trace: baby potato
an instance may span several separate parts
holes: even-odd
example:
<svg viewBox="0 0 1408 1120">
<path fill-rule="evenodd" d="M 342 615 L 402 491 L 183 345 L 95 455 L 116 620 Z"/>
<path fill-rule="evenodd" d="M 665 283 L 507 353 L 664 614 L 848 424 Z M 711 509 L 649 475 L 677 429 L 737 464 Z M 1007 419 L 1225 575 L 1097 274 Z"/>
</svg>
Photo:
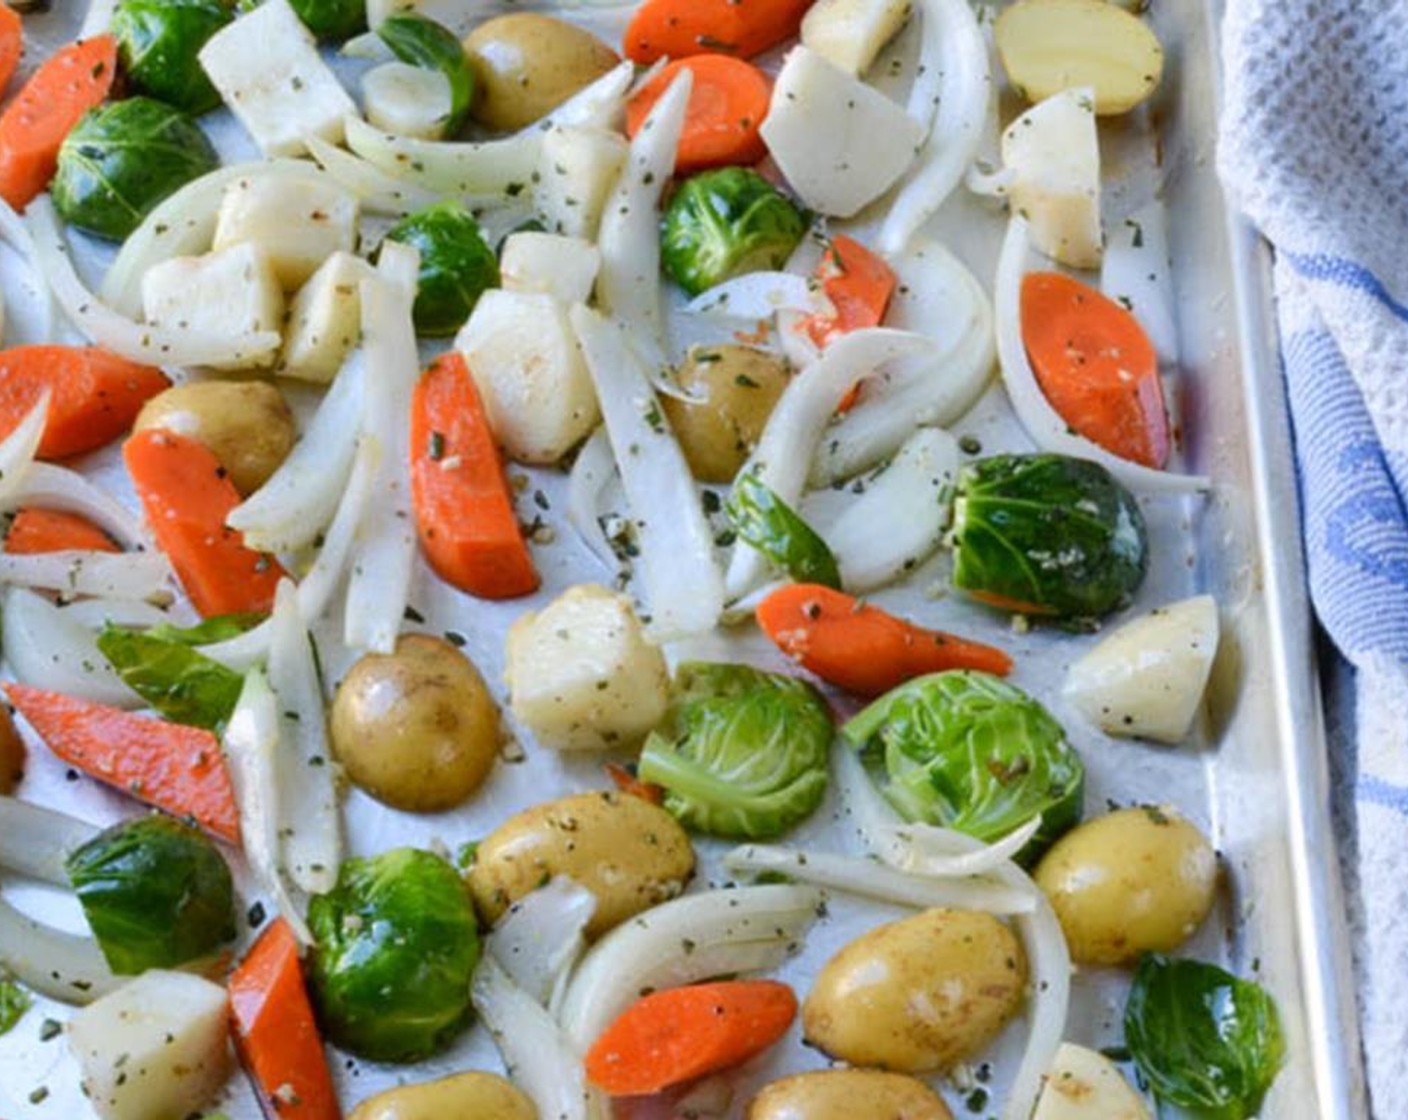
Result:
<svg viewBox="0 0 1408 1120">
<path fill-rule="evenodd" d="M 851 942 L 830 959 L 818 974 L 802 1009 L 804 1038 L 834 1058 L 853 1064 L 915 1074 L 940 1072 L 973 1055 L 991 1042 L 1022 1005 L 1027 979 L 1027 963 L 1021 943 L 1008 927 L 987 913 L 932 908 L 914 916 L 877 927 Z"/>
<path fill-rule="evenodd" d="M 349 1116 L 347 1120 L 444 1120 L 451 1117 L 472 1117 L 476 1120 L 537 1120 L 537 1111 L 530 1099 L 508 1081 L 495 1074 L 473 1071 L 403 1086 L 382 1092 L 362 1102 Z"/>
<path fill-rule="evenodd" d="M 499 751 L 499 718 L 497 708 L 478 670 L 460 651 L 442 639 L 424 635 L 402 635 L 393 654 L 367 654 L 358 661 L 338 687 L 331 709 L 330 729 L 333 751 L 352 782 L 376 799 L 395 808 L 416 812 L 435 812 L 450 809 L 468 798 L 485 779 Z"/>
<path fill-rule="evenodd" d="M 1213 849 L 1199 829 L 1169 807 L 1142 806 L 1113 812 L 1080 825 L 1060 839 L 1042 858 L 1033 877 L 1051 901 L 1067 938 L 1073 960 L 1085 965 L 1117 965 L 1131 962 L 1146 952 L 1168 952 L 1178 947 L 1197 929 L 1212 907 L 1218 865 Z"/>
<path fill-rule="evenodd" d="M 662 396 L 663 408 L 695 477 L 703 482 L 730 483 L 756 444 L 773 409 L 786 386 L 790 376 L 788 364 L 778 356 L 748 346 L 727 344 L 692 348 L 676 375 L 679 385 L 698 400 L 688 401 L 672 396 Z"/>
<path fill-rule="evenodd" d="M 7 795 L 13 792 L 22 777 L 26 754 L 23 742 L 16 729 L 9 711 L 0 705 L 0 794 Z"/>
<path fill-rule="evenodd" d="M 536 13 L 512 13 L 485 21 L 463 41 L 476 81 L 476 95 L 470 115 L 492 129 L 516 130 L 539 120 L 565 100 L 616 66 L 621 60 L 608 46 L 586 31 L 564 21 Z"/>
<path fill-rule="evenodd" d="M 247 495 L 261 487 L 288 455 L 297 437 L 293 416 L 280 390 L 270 382 L 256 381 L 203 381 L 174 386 L 149 399 L 138 414 L 133 430 L 161 428 L 194 438 L 206 446 L 216 457 L 241 495 Z"/>
<path fill-rule="evenodd" d="M 904 1075 L 872 1070 L 837 1069 L 805 1073 L 785 1078 L 765 1086 L 749 1105 L 745 1120 L 854 1120 L 860 1116 L 870 1120 L 952 1120 L 952 1114 L 940 1097 L 921 1081 Z"/>
<path fill-rule="evenodd" d="M 696 858 L 686 832 L 668 812 L 638 797 L 614 792 L 592 792 L 534 806 L 508 819 L 479 844 L 467 881 L 482 918 L 493 923 L 512 904 L 559 874 L 568 875 L 595 895 L 598 907 L 585 932 L 595 937 L 640 912 L 679 895 L 693 873 Z"/>
</svg>

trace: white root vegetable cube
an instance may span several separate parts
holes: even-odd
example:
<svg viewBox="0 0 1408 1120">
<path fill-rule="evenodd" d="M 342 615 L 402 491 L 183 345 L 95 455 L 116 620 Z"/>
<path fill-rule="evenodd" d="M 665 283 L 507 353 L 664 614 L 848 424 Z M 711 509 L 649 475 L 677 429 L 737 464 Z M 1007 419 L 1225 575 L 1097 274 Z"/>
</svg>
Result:
<svg viewBox="0 0 1408 1120">
<path fill-rule="evenodd" d="M 1149 1120 L 1149 1112 L 1140 1098 L 1113 1064 L 1101 1054 L 1070 1043 L 1062 1043 L 1047 1077 L 1032 1120 Z"/>
<path fill-rule="evenodd" d="M 550 229 L 562 234 L 595 241 L 605 205 L 625 164 L 629 146 L 624 137 L 610 130 L 580 126 L 551 128 L 544 136 L 539 159 L 535 198 L 537 209 L 543 214 Z"/>
<path fill-rule="evenodd" d="M 243 15 L 212 36 L 199 53 L 199 61 L 221 97 L 267 156 L 294 156 L 307 150 L 302 137 L 312 134 L 335 145 L 342 142 L 344 117 L 358 113 L 354 102 L 319 54 L 314 38 L 286 0 L 266 0 L 260 6 Z"/>
<path fill-rule="evenodd" d="M 801 43 L 847 72 L 859 76 L 867 70 L 884 47 L 902 28 L 911 11 L 911 0 L 817 0 L 804 16 L 801 27 Z"/>
<path fill-rule="evenodd" d="M 68 1043 L 80 1067 L 84 1092 L 102 1120 L 181 1120 L 203 1109 L 222 1088 L 230 1072 L 227 995 L 223 988 L 202 978 L 182 972 L 150 970 L 78 1012 L 67 1025 Z"/>
<path fill-rule="evenodd" d="M 593 385 L 563 305 L 550 295 L 496 290 L 484 292 L 454 344 L 461 351 L 482 397 L 490 425 L 506 456 L 524 464 L 555 464 L 600 422 L 600 412 Z"/>
<path fill-rule="evenodd" d="M 850 217 L 889 189 L 912 163 L 924 139 L 924 130 L 896 103 L 810 48 L 799 46 L 789 52 L 774 86 L 769 112 L 760 130 L 771 154 L 796 193 L 807 206 L 826 215 Z"/>
<path fill-rule="evenodd" d="M 365 261 L 347 252 L 335 252 L 295 295 L 289 314 L 284 346 L 276 372 L 283 376 L 323 383 L 331 381 L 357 342 L 360 331 L 360 282 L 376 277 L 375 269 Z"/>
<path fill-rule="evenodd" d="M 148 324 L 170 329 L 218 336 L 281 329 L 284 311 L 284 294 L 266 254 L 258 246 L 248 242 L 197 257 L 175 257 L 151 267 L 142 279 L 142 295 L 145 318 Z M 254 352 L 216 367 L 229 370 L 265 367 L 273 362 L 276 350 Z"/>
<path fill-rule="evenodd" d="M 499 264 L 503 288 L 510 291 L 545 293 L 553 296 L 565 304 L 588 301 L 601 265 L 601 254 L 594 244 L 584 239 L 555 234 L 526 231 L 510 235 L 504 243 Z"/>
<path fill-rule="evenodd" d="M 333 252 L 351 252 L 355 247 L 360 204 L 354 196 L 326 178 L 256 176 L 230 183 L 223 195 L 212 247 L 217 251 L 237 244 L 252 243 L 263 250 L 284 290 L 292 291 L 304 284 Z"/>
<path fill-rule="evenodd" d="M 569 589 L 540 612 L 526 614 L 510 628 L 507 645 L 507 676 L 513 712 L 545 746 L 561 750 L 604 749 L 633 746 L 663 718 L 668 700 L 668 672 L 661 650 L 649 643 L 629 599 L 599 586 L 583 585 Z"/>
</svg>

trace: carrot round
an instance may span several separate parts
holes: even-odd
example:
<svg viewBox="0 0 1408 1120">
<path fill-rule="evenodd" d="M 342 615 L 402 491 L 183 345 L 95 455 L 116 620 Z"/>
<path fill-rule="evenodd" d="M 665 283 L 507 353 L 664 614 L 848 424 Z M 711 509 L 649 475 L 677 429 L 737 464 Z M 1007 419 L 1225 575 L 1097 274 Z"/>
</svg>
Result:
<svg viewBox="0 0 1408 1120">
<path fill-rule="evenodd" d="M 1021 300 L 1021 327 L 1026 350 L 1038 382 L 1048 401 L 1073 430 L 1118 456 L 1152 468 L 1162 468 L 1167 462 L 1171 441 L 1156 352 L 1146 333 L 1128 310 L 1088 286 L 1059 273 L 1039 272 L 1024 277 Z"/>
<path fill-rule="evenodd" d="M 239 533 L 225 525 L 226 516 L 242 500 L 216 456 L 198 440 L 162 429 L 145 429 L 132 435 L 123 446 L 123 457 L 158 547 L 165 553 L 188 596 L 202 617 L 244 613 L 263 613 L 271 610 L 278 581 L 285 574 L 273 556 L 246 548 Z"/>
<path fill-rule="evenodd" d="M 266 1115 L 286 1120 L 340 1120 L 341 1112 L 303 978 L 296 939 L 286 921 L 279 917 L 264 931 L 227 983 L 236 1045 L 242 1062 L 256 1084 Z"/>
<path fill-rule="evenodd" d="M 421 545 L 433 569 L 449 584 L 483 599 L 507 599 L 529 594 L 539 586 L 539 579 L 516 516 L 510 491 L 479 393 L 461 354 L 452 351 L 439 357 L 418 381 L 411 404 L 411 475 L 413 504 Z"/>
<path fill-rule="evenodd" d="M 18 211 L 45 189 L 55 173 L 60 145 L 82 116 L 107 98 L 116 72 L 117 48 L 115 38 L 107 34 L 76 42 L 57 51 L 37 69 L 0 117 L 0 196 Z"/>
<path fill-rule="evenodd" d="M 170 381 L 155 367 L 138 364 L 97 347 L 34 345 L 0 350 L 0 439 L 14 429 L 28 415 L 46 388 L 51 392 L 49 413 L 37 453 L 41 459 L 60 459 L 90 452 L 128 432 L 146 400 L 169 387 Z"/>
<path fill-rule="evenodd" d="M 58 693 L 11 683 L 3 685 L 10 701 L 53 753 L 70 765 L 147 804 L 194 823 L 221 840 L 237 845 L 240 841 L 239 819 L 233 790 L 219 742 L 210 731 L 146 717 Z"/>
<path fill-rule="evenodd" d="M 1010 656 L 998 649 L 941 632 L 922 628 L 836 590 L 815 584 L 792 584 L 771 593 L 756 607 L 756 617 L 763 631 L 782 651 L 820 678 L 863 698 L 878 696 L 912 678 L 951 669 L 971 669 L 1004 676 L 1013 668 Z"/>
<path fill-rule="evenodd" d="M 21 58 L 23 50 L 22 22 L 20 15 L 6 4 L 0 2 L 0 93 L 13 76 Z"/>
<path fill-rule="evenodd" d="M 768 154 L 759 129 L 768 111 L 771 94 L 771 82 L 761 70 L 737 58 L 720 54 L 698 54 L 669 64 L 627 102 L 627 134 L 634 139 L 649 113 L 683 68 L 692 71 L 693 86 L 678 147 L 675 171 L 680 176 L 716 167 L 757 163 Z"/>
<path fill-rule="evenodd" d="M 813 0 L 644 0 L 631 20 L 624 37 L 624 54 L 638 63 L 649 64 L 664 56 L 678 58 L 709 52 L 749 58 L 798 35 L 802 18 Z"/>
<path fill-rule="evenodd" d="M 15 555 L 28 555 L 70 550 L 117 552 L 122 551 L 103 530 L 84 517 L 70 512 L 35 508 L 22 508 L 17 513 L 4 539 L 4 552 Z"/>
<path fill-rule="evenodd" d="M 834 314 L 816 314 L 806 319 L 805 328 L 817 347 L 824 348 L 840 335 L 859 329 L 877 327 L 883 320 L 897 283 L 895 273 L 883 259 L 859 242 L 845 235 L 834 236 L 818 268 L 824 293 L 835 309 Z"/>
<path fill-rule="evenodd" d="M 656 991 L 636 1001 L 606 1029 L 587 1054 L 585 1063 L 588 1080 L 611 1095 L 645 1095 L 739 1064 L 764 1051 L 782 1037 L 796 1016 L 797 999 L 789 986 L 771 979 L 709 983 Z"/>
</svg>

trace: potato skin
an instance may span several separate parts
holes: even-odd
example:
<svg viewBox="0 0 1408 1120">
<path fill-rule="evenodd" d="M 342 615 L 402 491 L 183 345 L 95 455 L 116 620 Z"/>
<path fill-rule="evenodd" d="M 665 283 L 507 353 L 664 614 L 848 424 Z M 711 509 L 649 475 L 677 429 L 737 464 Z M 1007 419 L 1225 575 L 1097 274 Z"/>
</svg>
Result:
<svg viewBox="0 0 1408 1120">
<path fill-rule="evenodd" d="M 661 398 L 665 413 L 696 479 L 709 483 L 731 483 L 760 437 L 767 420 L 789 380 L 789 367 L 783 359 L 758 349 L 742 345 L 728 344 L 693 348 L 675 374 L 682 389 L 703 398 L 695 403 L 667 395 Z"/>
<path fill-rule="evenodd" d="M 364 1101 L 349 1115 L 348 1120 L 444 1120 L 451 1117 L 472 1117 L 476 1120 L 537 1120 L 536 1108 L 524 1094 L 504 1078 L 490 1073 L 474 1071 L 404 1086 L 382 1092 Z"/>
<path fill-rule="evenodd" d="M 0 794 L 7 795 L 12 793 L 22 778 L 26 753 L 23 742 L 16 729 L 8 709 L 0 705 Z"/>
<path fill-rule="evenodd" d="M 1217 875 L 1216 854 L 1199 829 L 1169 807 L 1144 806 L 1117 811 L 1086 822 L 1065 835 L 1044 855 L 1033 877 L 1050 900 L 1065 933 L 1074 961 L 1088 965 L 1114 965 L 1132 962 L 1145 952 L 1168 952 L 1177 948 L 1196 930 L 1212 908 Z"/>
<path fill-rule="evenodd" d="M 386 805 L 413 812 L 440 812 L 460 804 L 476 790 L 490 771 L 499 748 L 499 717 L 497 708 L 478 670 L 463 654 L 442 639 L 424 635 L 403 635 L 391 655 L 369 654 L 359 659 L 338 687 L 332 706 L 330 728 L 333 751 L 352 782 Z"/>
<path fill-rule="evenodd" d="M 679 895 L 693 873 L 695 858 L 689 838 L 677 821 L 662 809 L 638 797 L 612 791 L 580 794 L 531 807 L 506 820 L 480 844 L 467 878 L 477 907 L 485 922 L 493 922 L 513 903 L 558 874 L 567 874 L 596 895 L 598 907 L 586 930 L 588 936 L 597 936 L 642 911 Z"/>
<path fill-rule="evenodd" d="M 940 1097 L 921 1081 L 904 1075 L 873 1070 L 837 1069 L 809 1072 L 781 1079 L 764 1087 L 749 1105 L 745 1120 L 857 1120 L 860 1116 L 870 1120 L 952 1120 L 952 1114 Z"/>
<path fill-rule="evenodd" d="M 198 381 L 166 389 L 146 402 L 134 423 L 134 431 L 161 427 L 197 439 L 214 454 L 241 495 L 247 495 L 258 489 L 274 473 L 293 447 L 296 437 L 294 419 L 282 392 L 268 381 Z"/>
<path fill-rule="evenodd" d="M 476 79 L 476 91 L 471 113 L 475 120 L 491 128 L 503 130 L 521 129 L 543 117 L 572 95 L 613 68 L 620 61 L 615 52 L 590 33 L 558 19 L 535 13 L 514 13 L 487 20 L 467 36 L 463 43 Z"/>
<path fill-rule="evenodd" d="M 853 1064 L 906 1073 L 924 1074 L 944 1071 L 985 1047 L 1022 1006 L 1027 980 L 1027 963 L 1021 943 L 1008 927 L 986 913 L 932 908 L 908 918 L 877 927 L 845 946 L 821 969 L 802 1008 L 804 1038 L 834 1058 Z"/>
</svg>

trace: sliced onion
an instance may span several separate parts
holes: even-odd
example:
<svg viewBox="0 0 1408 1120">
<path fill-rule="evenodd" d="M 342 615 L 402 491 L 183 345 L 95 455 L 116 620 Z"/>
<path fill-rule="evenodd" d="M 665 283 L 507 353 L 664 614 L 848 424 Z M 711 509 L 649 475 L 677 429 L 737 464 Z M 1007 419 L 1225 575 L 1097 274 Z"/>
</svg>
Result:
<svg viewBox="0 0 1408 1120">
<path fill-rule="evenodd" d="M 1028 434 L 1041 450 L 1092 460 L 1102 465 L 1123 484 L 1137 491 L 1154 494 L 1183 494 L 1210 489 L 1209 479 L 1154 469 L 1123 459 L 1073 431 L 1044 396 L 1028 358 L 1021 330 L 1021 292 L 1028 254 L 1027 222 L 1023 217 L 1011 217 L 999 260 L 995 284 L 994 305 L 998 352 L 1005 384 L 1014 408 Z"/>
<path fill-rule="evenodd" d="M 146 548 L 150 542 L 138 517 L 129 509 L 81 474 L 68 468 L 42 462 L 34 462 L 23 472 L 20 480 L 3 504 L 7 509 L 27 506 L 75 513 L 95 523 L 126 549 Z"/>
<path fill-rule="evenodd" d="M 368 212 L 396 216 L 403 216 L 432 204 L 440 198 L 438 194 L 417 187 L 387 173 L 368 161 L 334 146 L 316 136 L 310 135 L 302 138 L 312 155 L 332 179 L 359 199 L 362 206 Z"/>
<path fill-rule="evenodd" d="M 584 1052 L 608 1025 L 645 991 L 684 985 L 727 973 L 745 972 L 776 965 L 816 919 L 822 895 L 812 888 L 793 885 L 765 885 L 703 892 L 666 902 L 613 929 L 594 945 L 578 967 L 567 990 L 559 1019 L 570 1041 Z"/>
<path fill-rule="evenodd" d="M 631 142 L 628 156 L 603 212 L 598 242 L 602 260 L 595 291 L 603 310 L 623 325 L 631 342 L 654 372 L 666 363 L 667 345 L 660 263 L 659 204 L 667 184 L 671 181 L 693 82 L 692 72 L 684 67 L 654 106 Z"/>
<path fill-rule="evenodd" d="M 1101 265 L 1101 290 L 1109 299 L 1126 303 L 1154 345 L 1160 364 L 1177 367 L 1179 360 L 1178 330 L 1168 288 L 1169 262 L 1167 221 L 1162 202 L 1155 199 L 1108 232 Z"/>
<path fill-rule="evenodd" d="M 25 476 L 32 466 L 47 423 L 51 397 L 50 389 L 46 387 L 18 425 L 0 442 L 0 503 L 9 507 L 12 497 L 22 485 Z"/>
<path fill-rule="evenodd" d="M 48 553 L 27 555 L 0 554 L 0 583 L 47 590 L 66 595 L 91 595 L 122 599 L 150 600 L 171 595 L 171 569 L 165 557 L 157 552 L 112 553 L 82 550 L 62 550 Z"/>
<path fill-rule="evenodd" d="M 47 340 L 54 338 L 54 318 L 53 295 L 45 281 L 36 250 L 35 242 L 23 220 L 8 204 L 0 199 L 0 236 L 22 256 L 30 269 L 39 317 L 35 332 L 38 339 Z"/>
<path fill-rule="evenodd" d="M 653 617 L 650 629 L 659 641 L 713 629 L 723 607 L 723 588 L 713 554 L 712 539 L 692 474 L 644 372 L 618 327 L 579 303 L 569 313 L 599 399 L 607 431 L 637 531 L 646 601 Z"/>
<path fill-rule="evenodd" d="M 113 974 L 96 941 L 91 937 L 63 932 L 31 918 L 0 897 L 0 965 L 23 984 L 40 994 L 67 1004 L 85 1005 L 115 990 L 125 979 Z"/>
<path fill-rule="evenodd" d="M 80 819 L 7 796 L 0 796 L 0 864 L 15 873 L 62 887 L 71 885 L 65 864 L 66 856 L 99 834 L 99 828 Z"/>
<path fill-rule="evenodd" d="M 516 985 L 543 1005 L 547 1005 L 559 983 L 575 964 L 586 947 L 584 931 L 596 910 L 596 896 L 566 875 L 558 875 L 514 904 L 497 924 L 487 941 L 488 951 L 506 970 Z"/>
<path fill-rule="evenodd" d="M 138 708 L 145 702 L 122 681 L 96 645 L 96 633 L 74 611 L 88 603 L 61 608 L 53 605 L 49 600 L 22 587 L 11 587 L 5 595 L 3 613 L 5 657 L 16 680 L 27 685 L 114 707 Z"/>
<path fill-rule="evenodd" d="M 579 452 L 568 478 L 568 519 L 594 557 L 611 573 L 618 572 L 621 565 L 601 525 L 600 500 L 603 492 L 617 472 L 609 438 L 604 427 L 598 427 Z"/>
<path fill-rule="evenodd" d="M 281 839 L 281 865 L 294 885 L 308 894 L 326 893 L 335 887 L 343 849 L 335 764 L 329 748 L 324 700 L 313 653 L 312 638 L 300 613 L 293 582 L 283 579 L 277 590 L 272 618 L 268 662 L 268 681 L 276 696 L 280 725 L 280 750 L 275 764 L 279 794 L 278 833 Z"/>
<path fill-rule="evenodd" d="M 897 253 L 940 207 L 961 181 L 981 142 L 992 86 L 987 45 L 968 0 L 921 0 L 923 42 L 920 73 L 916 78 L 910 109 L 915 114 L 914 96 L 937 102 L 928 137 L 919 153 L 917 165 L 911 170 L 892 201 L 877 243 L 883 253 Z M 937 91 L 930 91 L 930 75 L 934 76 Z"/>
<path fill-rule="evenodd" d="M 783 271 L 749 273 L 724 282 L 703 292 L 684 307 L 685 313 L 755 321 L 770 319 L 781 311 L 793 311 L 808 315 L 817 314 L 832 315 L 836 311 L 818 283 L 810 277 Z"/>
<path fill-rule="evenodd" d="M 887 329 L 868 329 L 851 332 L 832 343 L 817 362 L 800 372 L 786 387 L 768 420 L 759 444 L 741 470 L 753 473 L 785 502 L 794 506 L 800 501 L 810 464 L 833 413 L 852 385 L 889 361 L 924 350 L 933 344 L 921 336 Z M 727 597 L 735 600 L 754 588 L 766 575 L 766 563 L 760 553 L 742 541 L 735 547 L 726 581 Z"/>
<path fill-rule="evenodd" d="M 273 354 L 282 341 L 277 331 L 256 331 L 222 336 L 152 327 L 136 322 L 106 305 L 87 289 L 76 273 L 48 196 L 41 195 L 30 203 L 25 216 L 35 240 L 37 256 L 46 280 L 66 315 L 90 340 L 131 361 L 161 366 L 209 365 L 243 361 L 254 355 Z"/>
<path fill-rule="evenodd" d="M 1033 913 L 1015 918 L 1028 960 L 1031 992 L 1028 1012 L 1029 1034 L 1025 1050 L 1015 1078 L 1008 1092 L 1003 1114 L 1004 1120 L 1029 1120 L 1040 1096 L 1047 1072 L 1051 1067 L 1065 1034 L 1070 995 L 1071 960 L 1063 930 L 1047 898 L 1016 865 L 1008 863 L 1004 875 L 1014 887 L 1021 886 L 1031 891 L 1036 904 Z"/>
<path fill-rule="evenodd" d="M 77 37 L 81 41 L 104 33 L 109 30 L 118 0 L 90 0 L 85 17 Z"/>
</svg>

